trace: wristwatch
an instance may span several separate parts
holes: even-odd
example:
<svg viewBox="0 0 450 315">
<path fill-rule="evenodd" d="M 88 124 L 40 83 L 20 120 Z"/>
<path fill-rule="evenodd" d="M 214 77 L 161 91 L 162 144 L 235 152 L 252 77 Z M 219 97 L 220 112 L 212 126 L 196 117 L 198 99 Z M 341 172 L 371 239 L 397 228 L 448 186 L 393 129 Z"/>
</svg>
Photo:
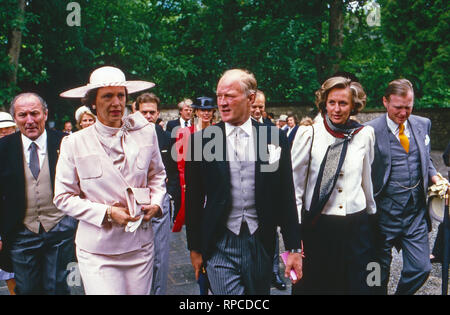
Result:
<svg viewBox="0 0 450 315">
<path fill-rule="evenodd" d="M 298 248 L 299 249 L 290 249 L 289 252 L 292 253 L 300 253 L 301 254 L 302 253 L 302 249 Z"/>
</svg>

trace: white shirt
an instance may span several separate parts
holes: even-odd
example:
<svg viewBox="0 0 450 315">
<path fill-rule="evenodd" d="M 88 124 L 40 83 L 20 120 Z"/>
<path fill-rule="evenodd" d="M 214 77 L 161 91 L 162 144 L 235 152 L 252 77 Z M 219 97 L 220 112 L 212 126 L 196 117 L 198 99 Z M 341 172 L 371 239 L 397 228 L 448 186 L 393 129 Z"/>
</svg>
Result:
<svg viewBox="0 0 450 315">
<path fill-rule="evenodd" d="M 40 168 L 41 169 L 42 169 L 44 160 L 47 152 L 47 134 L 45 129 L 44 132 L 34 141 L 33 141 L 27 137 L 23 134 L 21 134 L 24 155 L 28 166 L 29 166 L 30 162 L 30 150 L 31 150 L 30 146 L 32 142 L 36 142 Z"/>
<path fill-rule="evenodd" d="M 191 126 L 191 122 L 192 121 L 188 120 L 187 121 L 180 117 L 180 124 L 182 128 L 185 127 L 190 127 Z M 185 122 L 187 122 L 187 126 L 185 124 Z"/>
<path fill-rule="evenodd" d="M 373 195 L 373 190 L 371 176 L 371 166 L 374 156 L 374 148 L 375 136 L 373 128 L 369 126 L 365 126 L 359 133 L 355 135 L 349 144 L 347 154 L 339 176 L 333 191 L 321 214 L 343 216 L 365 210 L 370 214 L 376 213 L 376 206 Z M 309 210 L 321 163 L 329 145 L 335 142 L 337 139 L 327 132 L 322 120 L 314 124 L 314 135 L 311 164 L 309 170 L 309 176 L 306 191 L 305 193 L 306 175 L 308 169 L 309 155 L 312 137 L 312 130 L 311 126 L 300 126 L 294 139 L 291 152 L 294 184 L 299 219 L 301 220 L 301 211 L 303 204 L 303 197 L 305 200 L 305 209 Z"/>
<path fill-rule="evenodd" d="M 388 127 L 393 134 L 394 134 L 396 138 L 400 141 L 399 136 L 399 129 L 400 125 L 399 125 L 390 119 L 388 115 L 386 113 L 386 118 Z M 404 133 L 407 137 L 409 140 L 410 138 L 410 128 L 407 120 L 402 124 L 405 126 Z"/>
<path fill-rule="evenodd" d="M 242 145 L 242 149 L 244 149 L 245 156 L 247 161 L 256 161 L 256 157 L 254 143 L 253 125 L 252 124 L 250 116 L 249 118 L 245 123 L 240 126 L 234 126 L 226 122 L 225 125 L 225 129 L 227 145 L 227 153 L 228 161 L 235 161 L 235 143 L 234 139 L 236 131 L 235 129 L 239 127 L 244 131 L 244 136 L 239 139 Z"/>
</svg>

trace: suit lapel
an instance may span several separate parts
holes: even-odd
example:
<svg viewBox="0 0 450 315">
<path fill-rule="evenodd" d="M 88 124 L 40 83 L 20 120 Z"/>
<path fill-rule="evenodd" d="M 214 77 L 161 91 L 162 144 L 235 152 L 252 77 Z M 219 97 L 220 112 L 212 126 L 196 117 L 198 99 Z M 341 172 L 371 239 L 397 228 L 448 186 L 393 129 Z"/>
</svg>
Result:
<svg viewBox="0 0 450 315">
<path fill-rule="evenodd" d="M 14 136 L 15 138 L 13 142 L 13 145 L 11 149 L 8 153 L 9 157 L 10 164 L 13 168 L 13 173 L 17 175 L 18 185 L 17 187 L 19 196 L 23 196 L 23 200 L 26 200 L 25 193 L 25 178 L 24 161 L 24 157 L 23 146 L 20 132 L 16 132 Z"/>
<path fill-rule="evenodd" d="M 426 149 L 424 141 L 425 137 L 422 132 L 421 128 L 419 128 L 419 124 L 417 120 L 412 116 L 410 116 L 408 120 L 409 125 L 413 136 L 417 145 L 419 152 L 421 163 L 422 178 L 426 178 L 428 175 L 428 168 L 426 164 Z"/>
<path fill-rule="evenodd" d="M 377 128 L 376 131 L 376 136 L 378 147 L 379 150 L 384 161 L 384 164 L 388 166 L 389 168 L 386 173 L 390 173 L 391 161 L 391 150 L 389 134 L 389 128 L 387 124 L 386 116 L 388 114 L 386 114 L 382 116 L 381 115 L 380 122 L 381 128 Z"/>
<path fill-rule="evenodd" d="M 263 163 L 268 163 L 268 158 L 263 159 L 260 154 L 268 154 L 267 147 L 265 149 L 260 147 L 261 144 L 267 144 L 271 143 L 271 139 L 269 138 L 271 134 L 269 131 L 271 127 L 267 126 L 258 125 L 258 123 L 252 121 L 253 131 L 254 146 L 256 159 L 255 164 L 255 205 L 257 210 L 262 209 L 261 204 L 262 201 L 261 198 L 263 195 L 264 179 L 263 172 L 261 172 L 261 167 Z M 262 133 L 267 130 L 266 139 L 261 140 Z"/>
<path fill-rule="evenodd" d="M 216 164 L 219 171 L 222 176 L 218 177 L 221 178 L 225 185 L 222 187 L 230 187 L 230 174 L 229 163 L 227 157 L 227 141 L 225 127 L 225 122 L 221 122 L 216 125 L 216 126 L 220 128 L 222 132 L 221 132 L 223 147 L 223 155 L 221 160 L 219 160 L 215 161 Z"/>
<path fill-rule="evenodd" d="M 51 130 L 47 130 L 47 148 L 49 167 L 52 185 L 53 190 L 54 188 L 54 182 L 56 169 L 56 165 L 58 157 L 59 147 L 59 140 L 57 136 Z"/>
</svg>

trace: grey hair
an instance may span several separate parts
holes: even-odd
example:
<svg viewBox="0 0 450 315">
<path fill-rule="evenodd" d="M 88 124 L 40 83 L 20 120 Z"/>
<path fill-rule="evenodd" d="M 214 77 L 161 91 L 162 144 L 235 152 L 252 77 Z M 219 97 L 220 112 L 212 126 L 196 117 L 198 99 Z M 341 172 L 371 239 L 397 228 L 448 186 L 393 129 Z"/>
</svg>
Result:
<svg viewBox="0 0 450 315">
<path fill-rule="evenodd" d="M 238 77 L 239 83 L 241 87 L 243 92 L 248 96 L 252 94 L 256 94 L 258 89 L 257 88 L 257 81 L 253 73 L 245 69 L 230 69 L 232 70 L 228 70 L 222 75 L 221 79 L 229 75 L 233 75 L 237 77 Z"/>
<path fill-rule="evenodd" d="M 15 106 L 14 106 L 18 99 L 22 97 L 28 97 L 33 96 L 37 98 L 41 104 L 42 105 L 42 109 L 46 114 L 48 111 L 48 106 L 44 99 L 40 96 L 37 94 L 33 92 L 24 92 L 26 93 L 17 94 L 19 95 L 15 96 L 10 105 L 10 113 L 13 118 L 14 118 L 15 114 Z"/>
</svg>

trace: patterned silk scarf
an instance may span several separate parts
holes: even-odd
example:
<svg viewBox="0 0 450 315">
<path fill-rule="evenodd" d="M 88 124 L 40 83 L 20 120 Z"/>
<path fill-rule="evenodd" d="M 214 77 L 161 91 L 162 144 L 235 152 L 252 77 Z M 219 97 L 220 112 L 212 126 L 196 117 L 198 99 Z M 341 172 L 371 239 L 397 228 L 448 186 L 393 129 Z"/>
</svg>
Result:
<svg viewBox="0 0 450 315">
<path fill-rule="evenodd" d="M 329 145 L 320 167 L 318 176 L 314 190 L 309 213 L 308 212 L 307 221 L 313 226 L 317 221 L 325 205 L 328 201 L 334 188 L 345 160 L 346 155 L 349 143 L 354 135 L 356 135 L 364 126 L 352 120 L 348 120 L 345 125 L 334 125 L 325 113 L 324 122 L 325 128 L 330 134 L 336 138 L 335 143 Z"/>
</svg>

